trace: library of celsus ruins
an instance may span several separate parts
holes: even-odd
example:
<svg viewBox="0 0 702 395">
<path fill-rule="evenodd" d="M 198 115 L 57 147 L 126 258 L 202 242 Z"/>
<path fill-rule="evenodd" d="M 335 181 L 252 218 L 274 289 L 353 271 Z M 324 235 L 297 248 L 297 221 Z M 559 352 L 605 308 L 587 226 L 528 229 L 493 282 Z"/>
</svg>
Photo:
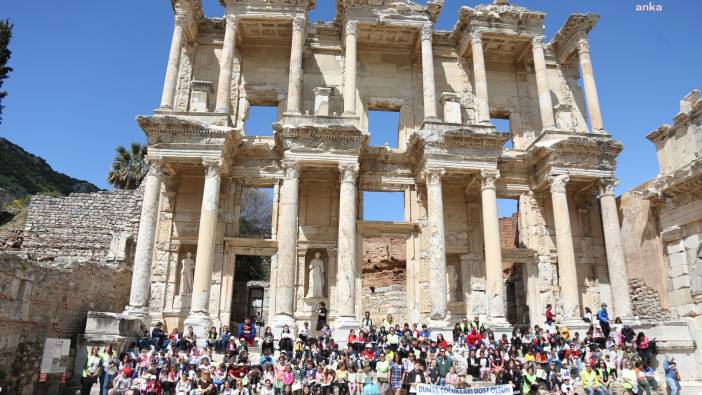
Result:
<svg viewBox="0 0 702 395">
<path fill-rule="evenodd" d="M 519 324 L 543 324 L 545 305 L 552 304 L 560 321 L 577 329 L 586 306 L 595 311 L 605 302 L 613 316 L 642 326 L 690 363 L 688 377 L 701 377 L 693 362 L 697 351 L 687 325 L 677 320 L 664 327 L 640 320 L 630 280 L 641 277 L 653 281 L 659 308 L 668 312 L 652 321 L 679 318 L 674 298 L 684 298 L 679 291 L 667 290 L 667 265 L 661 256 L 652 272 L 626 261 L 631 246 L 620 231 L 619 207 L 614 195 L 616 159 L 623 146 L 603 122 L 588 37 L 599 17 L 592 14 L 571 14 L 552 39 L 544 40 L 545 14 L 503 1 L 460 8 L 454 28 L 445 32 L 434 28 L 444 0 L 428 0 L 423 6 L 404 0 L 336 0 L 336 18 L 319 24 L 307 21 L 316 0 L 222 0 L 223 18 L 205 18 L 199 0 L 174 0 L 174 26 L 161 103 L 152 115 L 136 117 L 148 140 L 149 172 L 143 184 L 143 202 L 136 240 L 129 303 L 120 319 L 164 323 L 170 328 L 193 326 L 202 337 L 211 326 L 234 324 L 235 269 L 239 256 L 263 256 L 270 260 L 270 284 L 265 290 L 265 322 L 278 333 L 285 324 L 294 329 L 308 321 L 314 328 L 318 303 L 326 302 L 335 337 L 343 342 L 349 329 L 357 328 L 366 308 L 381 318 L 383 303 L 398 305 L 397 315 L 410 322 L 426 322 L 434 331 L 450 331 L 456 321 L 478 315 L 498 332 Z M 249 237 L 241 232 L 240 210 L 245 189 L 273 189 L 272 228 L 267 238 Z M 402 263 L 395 286 L 363 287 L 369 254 L 378 239 L 389 240 L 386 253 Z M 391 223 L 363 219 L 364 192 L 396 192 L 404 195 L 404 220 Z M 370 144 L 369 112 L 398 112 L 397 146 Z M 498 198 L 517 201 L 515 241 L 509 246 L 502 243 L 498 216 Z M 277 119 L 266 132 L 244 127 L 256 107 L 276 107 Z M 90 313 L 85 335 L 109 334 L 111 316 Z M 663 178 L 647 191 L 651 200 L 664 182 Z M 664 234 L 682 241 L 678 227 Z M 663 129 L 649 137 L 657 143 L 665 133 Z M 688 279 L 683 283 L 699 287 L 699 279 Z M 689 296 L 688 309 L 700 311 Z"/>
</svg>

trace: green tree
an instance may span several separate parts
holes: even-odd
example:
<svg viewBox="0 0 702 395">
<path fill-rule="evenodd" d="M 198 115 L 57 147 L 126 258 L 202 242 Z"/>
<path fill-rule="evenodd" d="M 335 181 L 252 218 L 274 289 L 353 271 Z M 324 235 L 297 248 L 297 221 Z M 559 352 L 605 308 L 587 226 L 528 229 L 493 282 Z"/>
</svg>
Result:
<svg viewBox="0 0 702 395">
<path fill-rule="evenodd" d="M 132 143 L 128 149 L 122 146 L 116 147 L 116 154 L 112 163 L 112 168 L 108 174 L 107 181 L 113 186 L 118 189 L 132 190 L 137 188 L 147 173 L 148 169 L 145 159 L 147 152 L 147 146 L 136 143 Z"/>
<path fill-rule="evenodd" d="M 7 64 L 11 56 L 11 52 L 8 47 L 12 33 L 12 25 L 9 20 L 0 20 L 0 88 L 2 88 L 4 81 L 12 70 Z M 0 124 L 2 121 L 2 111 L 4 107 L 1 103 L 3 98 L 8 95 L 6 91 L 0 90 Z"/>
</svg>

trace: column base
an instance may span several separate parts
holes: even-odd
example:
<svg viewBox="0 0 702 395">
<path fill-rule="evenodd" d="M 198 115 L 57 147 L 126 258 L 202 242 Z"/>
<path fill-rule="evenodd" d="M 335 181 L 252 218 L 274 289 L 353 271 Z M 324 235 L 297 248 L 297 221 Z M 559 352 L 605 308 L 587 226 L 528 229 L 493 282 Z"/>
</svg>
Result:
<svg viewBox="0 0 702 395">
<path fill-rule="evenodd" d="M 132 320 L 141 320 L 145 327 L 150 328 L 151 321 L 151 317 L 148 311 L 148 307 L 136 307 L 128 305 L 122 314 L 124 318 Z"/>
<path fill-rule="evenodd" d="M 229 109 L 227 108 L 216 108 L 214 112 L 217 113 L 219 113 L 223 115 L 228 115 L 229 111 Z"/>
<path fill-rule="evenodd" d="M 184 323 L 184 332 L 188 333 L 187 332 L 187 328 L 192 326 L 194 334 L 196 335 L 197 343 L 198 346 L 204 346 L 208 333 L 208 332 L 212 325 L 212 320 L 207 314 L 199 312 L 191 312 L 185 320 Z"/>
<path fill-rule="evenodd" d="M 162 110 L 171 111 L 173 110 L 173 106 L 171 105 L 162 105 L 158 107 L 158 110 Z"/>
<path fill-rule="evenodd" d="M 286 324 L 289 328 L 294 337 L 296 333 L 296 320 L 291 316 L 283 314 L 278 314 L 274 316 L 270 325 L 275 339 L 279 339 L 283 328 Z"/>
<path fill-rule="evenodd" d="M 346 340 L 350 330 L 353 329 L 357 332 L 360 328 L 360 324 L 355 317 L 349 317 L 339 316 L 334 320 L 333 333 L 333 337 L 335 342 L 339 344 L 339 349 L 346 348 L 347 344 Z"/>
</svg>

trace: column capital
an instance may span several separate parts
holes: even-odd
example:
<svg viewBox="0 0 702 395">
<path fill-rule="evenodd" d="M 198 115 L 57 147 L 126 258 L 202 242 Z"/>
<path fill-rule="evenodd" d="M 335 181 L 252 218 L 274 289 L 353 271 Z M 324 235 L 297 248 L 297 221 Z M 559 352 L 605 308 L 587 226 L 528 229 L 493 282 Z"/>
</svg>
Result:
<svg viewBox="0 0 702 395">
<path fill-rule="evenodd" d="M 209 178 L 210 177 L 217 177 L 220 175 L 222 163 L 222 159 L 207 158 L 202 160 L 202 163 L 205 168 L 205 176 Z"/>
<path fill-rule="evenodd" d="M 578 53 L 578 54 L 589 53 L 590 49 L 589 42 L 586 35 L 585 34 L 581 34 L 577 39 L 576 44 L 576 49 Z"/>
<path fill-rule="evenodd" d="M 472 44 L 475 45 L 482 45 L 482 32 L 480 31 L 474 31 L 470 33 L 471 41 Z"/>
<path fill-rule="evenodd" d="M 302 16 L 296 16 L 292 18 L 292 27 L 293 31 L 297 31 L 300 32 L 304 31 L 304 30 L 306 26 L 306 19 Z"/>
<path fill-rule="evenodd" d="M 499 170 L 495 169 L 482 169 L 480 173 L 482 185 L 481 186 L 481 190 L 492 189 L 493 191 L 496 187 L 496 181 L 500 176 Z"/>
<path fill-rule="evenodd" d="M 544 44 L 544 36 L 542 35 L 534 35 L 531 41 L 533 46 L 536 47 L 543 48 Z"/>
<path fill-rule="evenodd" d="M 355 183 L 359 172 L 360 167 L 357 162 L 350 163 L 339 163 L 338 167 L 340 172 L 341 183 Z"/>
<path fill-rule="evenodd" d="M 614 188 L 619 184 L 619 180 L 613 177 L 607 177 L 599 179 L 598 192 L 598 198 L 601 198 L 605 196 L 610 196 L 614 197 L 615 195 Z"/>
<path fill-rule="evenodd" d="M 187 14 L 184 12 L 176 12 L 174 15 L 174 25 L 184 27 L 187 23 L 189 18 Z"/>
<path fill-rule="evenodd" d="M 356 21 L 347 21 L 345 25 L 346 36 L 347 35 L 356 35 L 358 22 Z"/>
<path fill-rule="evenodd" d="M 569 174 L 560 174 L 558 175 L 552 175 L 548 177 L 550 188 L 551 193 L 566 193 L 566 186 L 569 180 Z"/>
<path fill-rule="evenodd" d="M 240 20 L 239 16 L 232 14 L 226 14 L 225 16 L 226 26 L 228 27 L 230 26 L 236 29 L 238 25 L 239 20 Z"/>
<path fill-rule="evenodd" d="M 165 159 L 160 156 L 145 156 L 144 161 L 149 167 L 147 174 L 151 176 L 161 176 L 163 173 L 163 167 L 165 164 Z"/>
<path fill-rule="evenodd" d="M 289 180 L 295 180 L 299 178 L 299 174 L 301 166 L 299 161 L 290 160 L 286 160 L 282 162 L 282 166 L 284 173 L 284 179 Z"/>
<path fill-rule="evenodd" d="M 441 185 L 441 178 L 446 174 L 446 170 L 442 168 L 435 168 L 427 168 L 423 170 L 422 174 L 426 181 L 427 185 Z"/>
<path fill-rule="evenodd" d="M 433 36 L 434 30 L 433 24 L 429 23 L 424 23 L 421 28 L 420 31 L 420 36 L 422 41 L 431 41 Z"/>
</svg>

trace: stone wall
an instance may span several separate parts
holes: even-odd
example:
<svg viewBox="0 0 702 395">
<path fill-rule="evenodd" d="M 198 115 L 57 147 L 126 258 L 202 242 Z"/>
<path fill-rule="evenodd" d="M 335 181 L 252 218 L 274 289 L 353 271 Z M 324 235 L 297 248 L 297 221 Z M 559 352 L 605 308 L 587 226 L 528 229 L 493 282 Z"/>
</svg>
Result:
<svg viewBox="0 0 702 395">
<path fill-rule="evenodd" d="M 120 312 L 128 302 L 131 274 L 128 270 L 118 270 L 102 265 L 66 265 L 60 268 L 50 267 L 48 262 L 38 262 L 27 260 L 27 255 L 0 253 L 0 351 L 0 370 L 6 373 L 10 379 L 7 383 L 8 393 L 25 394 L 34 393 L 33 386 L 37 381 L 45 337 L 71 338 L 71 353 L 68 364 L 68 377 L 72 377 L 77 344 L 84 329 L 87 310 Z"/>
<path fill-rule="evenodd" d="M 667 263 L 664 257 L 663 245 L 660 239 L 658 225 L 658 216 L 650 201 L 642 197 L 641 192 L 649 186 L 652 182 L 647 182 L 627 192 L 618 199 L 623 249 L 626 257 L 627 272 L 630 279 L 636 278 L 641 280 L 657 293 L 659 300 L 658 304 L 664 308 L 668 308 L 669 304 L 666 286 L 667 275 L 666 271 Z"/>
<path fill-rule="evenodd" d="M 640 278 L 630 278 L 628 282 L 629 288 L 629 293 L 632 303 L 632 310 L 633 314 L 643 320 L 664 321 L 670 318 L 671 315 L 669 311 L 661 306 L 660 295 L 657 290 L 649 285 Z"/>
<path fill-rule="evenodd" d="M 141 188 L 134 191 L 126 191 L 87 193 L 76 193 L 63 197 L 33 196 L 29 208 L 24 233 L 22 251 L 31 255 L 35 261 L 52 261 L 59 265 L 72 263 L 107 262 L 117 263 L 130 261 L 132 247 L 135 241 L 138 228 L 143 191 Z"/>
<path fill-rule="evenodd" d="M 407 322 L 407 305 L 408 301 L 406 287 L 406 240 L 398 238 L 365 238 L 363 244 L 362 289 L 363 311 L 369 311 L 373 320 L 378 323 L 389 314 L 393 314 L 396 322 L 402 323 Z"/>
</svg>

